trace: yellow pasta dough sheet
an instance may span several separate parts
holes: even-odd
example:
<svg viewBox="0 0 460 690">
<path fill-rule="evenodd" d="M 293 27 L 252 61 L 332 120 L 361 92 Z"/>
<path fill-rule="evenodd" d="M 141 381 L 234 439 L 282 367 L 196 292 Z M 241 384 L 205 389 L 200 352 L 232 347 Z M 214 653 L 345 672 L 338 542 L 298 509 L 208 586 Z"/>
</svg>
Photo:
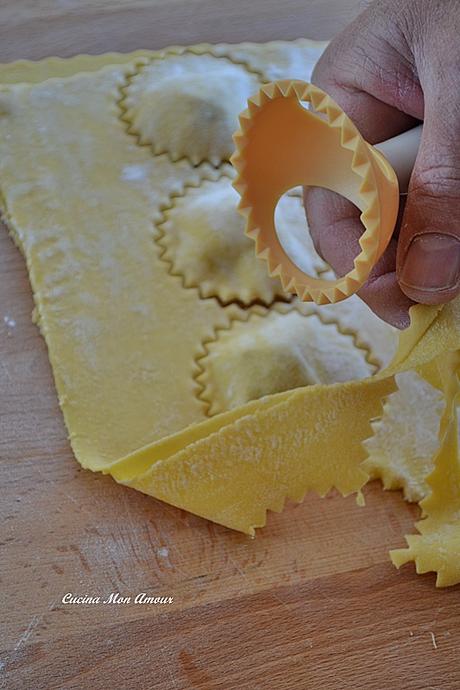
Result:
<svg viewBox="0 0 460 690">
<path fill-rule="evenodd" d="M 455 415 L 460 318 L 458 301 L 442 309 L 414 308 L 411 328 L 401 336 L 398 352 L 396 331 L 376 318 L 357 297 L 322 308 L 291 298 L 254 255 L 253 244 L 244 234 L 229 160 L 238 114 L 261 84 L 283 78 L 307 79 L 325 44 L 300 40 L 259 44 L 172 47 L 165 50 L 16 63 L 0 66 L 0 196 L 4 221 L 25 257 L 36 303 L 35 317 L 47 344 L 60 403 L 75 456 L 84 468 L 111 474 L 117 481 L 249 535 L 265 524 L 267 510 L 282 510 L 287 497 L 299 502 L 310 488 L 323 495 L 333 486 L 344 494 L 358 492 L 371 477 L 380 477 L 387 488 L 402 488 L 407 499 L 420 501 L 427 517 L 417 524 L 419 534 L 408 537 L 408 548 L 392 553 L 396 565 L 414 559 L 419 571 L 436 570 L 440 586 L 460 581 L 460 484 Z M 306 229 L 299 190 L 294 189 L 282 197 L 275 212 L 279 241 L 311 275 L 325 275 L 330 269 L 316 255 Z"/>
</svg>

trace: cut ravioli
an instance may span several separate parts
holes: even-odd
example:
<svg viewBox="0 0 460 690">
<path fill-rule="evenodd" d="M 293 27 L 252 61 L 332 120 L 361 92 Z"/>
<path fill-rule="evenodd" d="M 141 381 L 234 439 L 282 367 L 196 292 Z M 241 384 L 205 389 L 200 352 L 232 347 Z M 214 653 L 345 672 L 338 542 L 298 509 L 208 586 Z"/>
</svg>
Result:
<svg viewBox="0 0 460 690">
<path fill-rule="evenodd" d="M 370 474 L 371 478 L 380 478 L 386 489 L 403 489 L 405 498 L 409 501 L 420 501 L 428 494 L 426 479 L 433 469 L 433 458 L 439 446 L 438 434 L 439 424 L 443 406 L 443 395 L 414 372 L 406 372 L 396 377 L 398 390 L 389 397 L 385 404 L 382 419 L 374 423 L 374 435 L 365 443 L 369 456 L 363 466 Z M 414 414 L 414 401 L 417 402 L 416 414 Z"/>
<path fill-rule="evenodd" d="M 205 345 L 207 354 L 198 361 L 203 371 L 196 379 L 202 387 L 200 397 L 207 405 L 209 415 L 229 410 L 264 396 L 309 385 L 334 383 L 364 378 L 372 374 L 376 369 L 368 350 L 357 346 L 356 339 L 351 335 L 342 333 L 334 323 L 325 323 L 315 314 L 305 315 L 288 305 L 280 305 L 269 313 L 257 307 L 246 321 L 233 321 L 231 329 L 219 331 L 216 340 Z"/>
<path fill-rule="evenodd" d="M 198 287 L 201 298 L 216 297 L 226 304 L 233 300 L 247 305 L 257 300 L 268 305 L 277 297 L 286 297 L 278 278 L 269 278 L 266 269 L 266 264 L 255 257 L 253 243 L 244 233 L 244 220 L 237 210 L 239 198 L 228 176 L 223 176 L 218 179 L 204 181 L 199 188 L 189 188 L 183 196 L 174 199 L 173 206 L 165 212 L 165 220 L 158 226 L 161 234 L 159 242 L 164 249 L 163 258 L 171 264 L 173 274 L 182 275 L 185 287 Z M 280 203 L 276 212 L 280 229 L 285 235 L 290 234 L 303 239 L 303 261 L 309 265 L 309 270 L 315 275 L 325 264 L 317 257 L 305 228 L 304 212 L 298 198 L 285 196 Z"/>
<path fill-rule="evenodd" d="M 228 160 L 234 149 L 232 136 L 238 126 L 238 115 L 244 108 L 248 99 L 260 86 L 259 77 L 241 64 L 235 64 L 225 57 L 186 52 L 180 55 L 169 55 L 161 59 L 155 59 L 143 67 L 131 80 L 127 88 L 124 102 L 125 118 L 130 124 L 130 131 L 138 135 L 140 143 L 151 145 L 155 154 L 168 152 L 173 161 L 186 157 L 195 165 L 206 160 L 217 166 L 223 161 Z"/>
</svg>

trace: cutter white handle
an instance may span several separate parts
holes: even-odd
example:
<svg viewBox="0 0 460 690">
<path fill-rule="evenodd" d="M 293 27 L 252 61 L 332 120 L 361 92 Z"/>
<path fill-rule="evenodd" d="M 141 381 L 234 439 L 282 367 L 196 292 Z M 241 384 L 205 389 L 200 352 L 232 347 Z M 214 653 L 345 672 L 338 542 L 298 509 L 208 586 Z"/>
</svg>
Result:
<svg viewBox="0 0 460 690">
<path fill-rule="evenodd" d="M 414 128 L 381 143 L 374 145 L 386 158 L 393 168 L 397 176 L 399 183 L 400 193 L 407 193 L 409 182 L 418 152 L 422 133 L 422 124 Z"/>
</svg>

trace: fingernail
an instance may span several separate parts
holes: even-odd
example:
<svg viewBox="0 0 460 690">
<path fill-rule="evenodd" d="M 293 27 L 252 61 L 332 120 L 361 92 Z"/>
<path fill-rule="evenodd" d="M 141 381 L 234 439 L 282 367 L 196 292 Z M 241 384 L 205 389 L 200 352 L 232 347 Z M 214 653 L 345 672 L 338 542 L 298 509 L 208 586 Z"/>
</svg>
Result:
<svg viewBox="0 0 460 690">
<path fill-rule="evenodd" d="M 423 291 L 437 291 L 448 290 L 455 287 L 460 279 L 460 241 L 454 236 L 432 232 L 414 237 L 408 248 L 399 280 L 405 286 Z"/>
</svg>

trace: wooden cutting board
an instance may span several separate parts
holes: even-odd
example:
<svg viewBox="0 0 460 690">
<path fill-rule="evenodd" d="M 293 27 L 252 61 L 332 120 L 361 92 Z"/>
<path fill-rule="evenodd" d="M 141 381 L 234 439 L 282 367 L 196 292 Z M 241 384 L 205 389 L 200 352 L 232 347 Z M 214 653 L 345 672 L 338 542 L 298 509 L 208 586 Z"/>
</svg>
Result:
<svg viewBox="0 0 460 690">
<path fill-rule="evenodd" d="M 57 688 L 146 688 L 158 690 L 327 690 L 350 689 L 457 690 L 460 686 L 460 587 L 436 591 L 434 575 L 416 576 L 411 565 L 398 573 L 389 562 L 387 549 L 403 545 L 403 534 L 412 531 L 418 510 L 404 502 L 399 493 L 383 492 L 377 482 L 366 488 L 367 507 L 358 509 L 353 498 L 307 496 L 303 504 L 269 516 L 267 527 L 253 541 L 115 484 L 114 480 L 82 470 L 72 457 L 57 401 L 44 343 L 31 319 L 33 304 L 24 262 L 4 230 L 0 227 L 0 423 L 2 620 L 0 646 L 1 687 L 39 690 Z M 57 54 L 155 48 L 174 43 L 262 40 L 299 37 L 328 38 L 354 16 L 362 3 L 352 0 L 251 0 L 107 0 L 17 0 L 0 6 L 0 61 Z M 65 593 L 107 598 L 114 592 L 132 601 L 118 604 L 63 604 Z M 172 597 L 172 604 L 133 603 L 137 594 Z"/>
</svg>

